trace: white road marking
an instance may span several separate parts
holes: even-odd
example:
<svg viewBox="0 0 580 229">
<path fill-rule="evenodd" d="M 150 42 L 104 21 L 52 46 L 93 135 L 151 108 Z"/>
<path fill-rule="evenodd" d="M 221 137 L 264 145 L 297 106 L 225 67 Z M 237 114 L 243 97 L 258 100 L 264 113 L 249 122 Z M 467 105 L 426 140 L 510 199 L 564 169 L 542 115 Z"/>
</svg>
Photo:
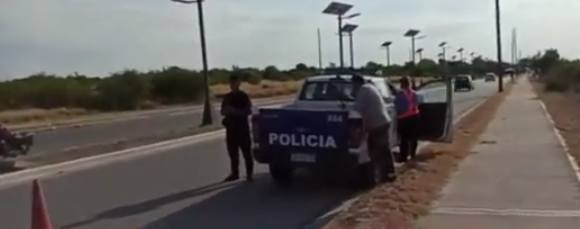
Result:
<svg viewBox="0 0 580 229">
<path fill-rule="evenodd" d="M 0 175 L 0 190 L 27 182 L 30 182 L 35 179 L 48 178 L 63 174 L 79 171 L 106 165 L 140 158 L 174 149 L 196 144 L 202 142 L 220 138 L 224 136 L 225 130 L 219 130 L 211 132 L 152 144 L 100 155 L 93 156 L 56 164 L 38 167 L 16 172 Z"/>
<path fill-rule="evenodd" d="M 511 216 L 534 217 L 569 217 L 580 218 L 580 210 L 550 210 L 528 209 L 501 209 L 479 208 L 466 208 L 444 207 L 436 208 L 430 212 L 434 214 L 447 215 L 476 215 L 499 216 Z"/>
<path fill-rule="evenodd" d="M 580 183 L 580 169 L 576 160 L 570 153 L 570 150 L 565 140 L 560 131 L 556 128 L 556 124 L 548 110 L 546 106 L 542 101 L 538 100 L 543 110 L 545 115 L 551 124 L 554 132 L 556 135 L 558 139 L 566 154 L 568 160 L 572 168 L 572 169 L 576 176 L 577 181 Z"/>
</svg>

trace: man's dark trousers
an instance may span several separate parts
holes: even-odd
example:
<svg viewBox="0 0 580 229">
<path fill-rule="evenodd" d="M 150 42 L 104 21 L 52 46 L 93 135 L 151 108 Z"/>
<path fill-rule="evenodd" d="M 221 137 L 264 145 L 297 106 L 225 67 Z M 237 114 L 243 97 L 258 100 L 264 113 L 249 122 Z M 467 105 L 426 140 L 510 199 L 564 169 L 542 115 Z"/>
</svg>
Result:
<svg viewBox="0 0 580 229">
<path fill-rule="evenodd" d="M 233 175 L 239 175 L 239 150 L 241 149 L 245 162 L 246 167 L 247 175 L 252 175 L 253 171 L 253 160 L 251 152 L 251 143 L 249 126 L 246 124 L 244 125 L 236 125 L 226 128 L 226 137 L 227 149 L 230 157 L 231 163 L 231 171 Z"/>
</svg>

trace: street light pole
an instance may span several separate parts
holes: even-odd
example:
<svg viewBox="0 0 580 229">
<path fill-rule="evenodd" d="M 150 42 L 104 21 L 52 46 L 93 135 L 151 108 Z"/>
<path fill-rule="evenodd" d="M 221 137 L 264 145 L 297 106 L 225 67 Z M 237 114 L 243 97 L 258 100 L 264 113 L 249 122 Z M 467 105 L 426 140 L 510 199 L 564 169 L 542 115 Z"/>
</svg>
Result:
<svg viewBox="0 0 580 229">
<path fill-rule="evenodd" d="M 415 51 L 416 53 L 415 44 L 415 35 L 413 35 L 412 37 L 411 35 L 412 45 L 412 62 L 414 66 L 415 64 Z"/>
<path fill-rule="evenodd" d="M 502 54 L 501 33 L 501 23 L 500 18 L 501 20 L 500 9 L 500 4 L 499 0 L 495 0 L 496 12 L 496 29 L 497 49 L 498 65 L 497 69 L 499 78 L 498 83 L 498 90 L 499 92 L 503 92 L 503 71 Z"/>
<path fill-rule="evenodd" d="M 336 15 L 338 18 L 338 28 L 339 46 L 340 68 L 343 69 L 344 67 L 343 41 L 342 34 L 343 30 L 342 29 L 342 25 L 343 19 L 350 19 L 358 16 L 361 14 L 355 14 L 345 17 L 344 18 L 345 13 L 349 11 L 353 6 L 349 4 L 347 4 L 336 2 L 331 2 L 323 11 L 324 14 Z"/>
<path fill-rule="evenodd" d="M 319 69 L 322 73 L 323 68 L 322 63 L 322 52 L 321 43 L 322 45 L 321 38 L 321 32 L 319 27 L 317 31 L 318 45 L 318 55 Z"/>
<path fill-rule="evenodd" d="M 204 20 L 203 11 L 203 0 L 194 0 L 190 1 L 186 0 L 171 0 L 173 1 L 186 4 L 190 4 L 197 3 L 198 15 L 200 34 L 201 45 L 202 53 L 203 71 L 204 85 L 204 107 L 202 121 L 201 125 L 203 126 L 212 124 L 212 119 L 209 87 L 208 72 L 207 54 L 205 34 Z"/>
<path fill-rule="evenodd" d="M 422 54 L 424 50 L 425 49 L 421 48 L 417 50 L 417 54 L 419 55 L 419 62 L 421 62 L 423 58 L 423 55 Z"/>
<path fill-rule="evenodd" d="M 385 42 L 380 46 L 387 48 L 386 49 L 386 55 L 387 67 L 391 66 L 390 65 L 390 46 L 392 43 L 392 41 L 387 41 Z"/>
<path fill-rule="evenodd" d="M 342 19 L 343 21 L 342 15 L 338 15 L 338 28 L 339 40 L 339 44 L 340 68 L 343 69 L 344 69 L 344 63 L 343 46 L 342 29 Z"/>
<path fill-rule="evenodd" d="M 351 32 L 353 31 L 349 32 L 350 54 L 350 64 L 352 69 L 356 68 L 355 67 L 354 62 L 354 55 L 353 38 L 353 32 Z"/>
<path fill-rule="evenodd" d="M 353 35 L 354 29 L 355 31 L 358 27 L 358 25 L 350 24 L 347 23 L 347 24 L 342 27 L 342 32 L 347 34 L 349 37 L 350 55 L 350 65 L 353 70 L 355 66 L 354 63 L 354 52 Z"/>
<path fill-rule="evenodd" d="M 443 60 L 446 60 L 446 50 L 447 42 L 444 42 L 440 43 L 439 47 L 443 48 L 442 49 L 442 54 Z"/>
</svg>

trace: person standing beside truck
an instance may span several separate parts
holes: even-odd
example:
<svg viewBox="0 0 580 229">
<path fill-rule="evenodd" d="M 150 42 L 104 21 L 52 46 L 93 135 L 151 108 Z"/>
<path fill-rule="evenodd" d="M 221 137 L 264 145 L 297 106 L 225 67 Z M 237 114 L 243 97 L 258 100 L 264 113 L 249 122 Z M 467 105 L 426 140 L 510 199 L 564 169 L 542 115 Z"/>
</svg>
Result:
<svg viewBox="0 0 580 229">
<path fill-rule="evenodd" d="M 409 158 L 414 159 L 416 155 L 416 151 L 418 146 L 418 133 L 420 112 L 419 107 L 419 97 L 415 91 L 411 87 L 410 79 L 404 76 L 400 81 L 401 89 L 396 95 L 395 102 L 398 117 L 398 132 L 401 140 L 400 145 L 400 156 L 399 161 L 406 162 Z"/>
<path fill-rule="evenodd" d="M 224 96 L 221 107 L 221 113 L 224 117 L 222 123 L 226 129 L 226 139 L 227 149 L 230 159 L 231 172 L 229 176 L 225 178 L 224 182 L 234 181 L 239 179 L 239 150 L 241 149 L 245 162 L 247 179 L 249 181 L 253 181 L 253 158 L 251 152 L 251 143 L 249 123 L 248 118 L 251 113 L 252 104 L 248 95 L 240 89 L 241 81 L 238 76 L 232 75 L 229 80 L 231 92 L 230 92 Z"/>
<path fill-rule="evenodd" d="M 381 94 L 375 86 L 369 83 L 366 83 L 363 77 L 358 75 L 353 75 L 352 79 L 353 89 L 353 95 L 355 95 L 354 109 L 359 112 L 363 120 L 363 124 L 368 137 L 367 142 L 369 155 L 374 166 L 378 166 L 380 170 L 380 175 L 379 179 L 381 182 L 388 181 L 394 181 L 396 178 L 396 174 L 394 162 L 389 143 L 389 126 L 391 119 L 387 112 L 385 103 Z"/>
</svg>

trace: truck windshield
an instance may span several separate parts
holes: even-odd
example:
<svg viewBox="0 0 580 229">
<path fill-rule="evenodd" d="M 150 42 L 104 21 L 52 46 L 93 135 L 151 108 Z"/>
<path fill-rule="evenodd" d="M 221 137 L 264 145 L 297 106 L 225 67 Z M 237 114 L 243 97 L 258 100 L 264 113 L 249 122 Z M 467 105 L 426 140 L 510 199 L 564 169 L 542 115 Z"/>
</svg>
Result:
<svg viewBox="0 0 580 229">
<path fill-rule="evenodd" d="M 352 84 L 347 81 L 322 81 L 318 82 L 308 82 L 304 84 L 304 87 L 300 96 L 300 100 L 317 101 L 353 101 L 354 99 L 352 92 Z"/>
</svg>

